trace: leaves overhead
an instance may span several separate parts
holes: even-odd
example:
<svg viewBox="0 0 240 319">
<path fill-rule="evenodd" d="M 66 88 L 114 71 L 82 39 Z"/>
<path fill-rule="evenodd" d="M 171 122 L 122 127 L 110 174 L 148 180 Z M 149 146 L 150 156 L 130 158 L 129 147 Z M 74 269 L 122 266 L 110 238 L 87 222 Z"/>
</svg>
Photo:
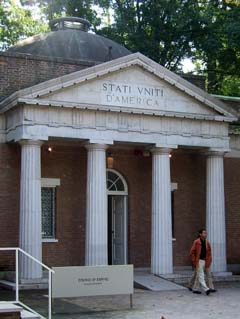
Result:
<svg viewBox="0 0 240 319">
<path fill-rule="evenodd" d="M 164 66 L 173 71 L 181 70 L 183 58 L 189 57 L 196 63 L 196 71 L 207 76 L 209 92 L 240 95 L 239 83 L 240 79 L 240 0 L 151 0 L 53 0 L 21 0 L 22 7 L 17 6 L 16 0 L 2 0 L 0 6 L 0 14 L 1 26 L 0 33 L 1 49 L 5 48 L 14 43 L 20 38 L 36 33 L 42 30 L 43 25 L 32 18 L 29 8 L 36 6 L 40 7 L 47 20 L 61 16 L 75 16 L 85 18 L 91 22 L 93 31 L 122 44 L 133 52 L 139 51 Z"/>
<path fill-rule="evenodd" d="M 23 8 L 17 4 L 17 0 L 2 0 L 0 3 L 0 50 L 5 50 L 11 45 L 16 43 L 20 39 L 42 32 L 48 28 L 44 24 L 39 21 L 35 21 L 32 16 L 30 10 Z"/>
</svg>

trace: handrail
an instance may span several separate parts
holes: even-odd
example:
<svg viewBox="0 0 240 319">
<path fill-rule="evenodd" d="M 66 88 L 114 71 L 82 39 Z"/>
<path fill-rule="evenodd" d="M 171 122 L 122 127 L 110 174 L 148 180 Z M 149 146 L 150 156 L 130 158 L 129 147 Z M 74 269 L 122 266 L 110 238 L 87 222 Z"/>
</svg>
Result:
<svg viewBox="0 0 240 319">
<path fill-rule="evenodd" d="M 55 272 L 50 268 L 44 264 L 42 263 L 34 257 L 29 254 L 20 248 L 18 248 L 17 247 L 18 251 L 20 251 L 31 259 L 33 260 L 40 265 L 49 271 L 53 273 Z"/>
<path fill-rule="evenodd" d="M 25 304 L 20 301 L 19 298 L 19 252 L 23 253 L 26 256 L 31 259 L 35 262 L 40 265 L 47 270 L 48 270 L 49 277 L 48 286 L 48 319 L 52 319 L 52 275 L 54 272 L 53 270 L 26 252 L 22 249 L 18 247 L 0 247 L 0 251 L 15 251 L 15 258 L 16 286 L 16 300 L 12 303 L 17 303 L 21 305 L 27 309 L 38 315 L 43 319 L 45 319 L 45 318 L 34 310 L 29 307 Z"/>
<path fill-rule="evenodd" d="M 16 252 L 16 250 L 20 251 L 31 259 L 35 261 L 35 262 L 39 264 L 46 269 L 52 272 L 53 273 L 55 272 L 50 268 L 44 264 L 42 263 L 34 257 L 29 254 L 22 249 L 18 247 L 9 247 L 11 248 L 2 247 L 4 248 L 0 247 L 0 250 L 3 251 L 11 251 L 15 250 Z"/>
</svg>

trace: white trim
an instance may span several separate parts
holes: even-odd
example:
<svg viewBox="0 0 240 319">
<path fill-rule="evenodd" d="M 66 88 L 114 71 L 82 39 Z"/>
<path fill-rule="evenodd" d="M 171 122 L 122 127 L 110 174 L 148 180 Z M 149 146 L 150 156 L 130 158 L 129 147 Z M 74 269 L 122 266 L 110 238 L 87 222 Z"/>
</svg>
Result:
<svg viewBox="0 0 240 319">
<path fill-rule="evenodd" d="M 118 175 L 122 182 L 123 182 L 124 186 L 124 191 L 108 191 L 107 189 L 107 195 L 128 195 L 128 186 L 125 179 L 122 174 L 121 174 L 117 171 L 113 169 L 107 169 L 106 171 L 106 175 L 108 172 L 112 172 L 117 175 Z"/>
<path fill-rule="evenodd" d="M 113 169 L 107 169 L 106 171 L 106 175 L 108 172 L 112 172 L 115 174 L 120 178 L 124 185 L 124 191 L 108 191 L 107 189 L 107 196 L 118 195 L 116 196 L 121 196 L 123 197 L 124 205 L 124 239 L 123 237 L 124 245 L 124 264 L 127 264 L 128 262 L 127 258 L 128 254 L 128 210 L 127 201 L 128 197 L 128 186 L 126 181 L 122 174 L 121 174 L 117 171 Z M 112 243 L 112 259 L 113 257 L 113 241 Z M 112 210 L 111 215 L 113 215 L 113 211 Z M 113 217 L 112 220 L 113 222 Z"/>
<path fill-rule="evenodd" d="M 57 188 L 55 187 L 60 186 L 60 178 L 41 178 L 41 188 Z M 58 241 L 58 239 L 54 238 L 43 238 L 42 236 L 42 243 L 57 243 Z M 54 231 L 54 235 L 57 235 L 55 234 L 56 232 L 55 226 L 56 224 L 56 208 L 55 206 L 54 217 L 53 215 Z M 56 201 L 54 205 L 56 206 Z M 43 237 L 43 234 L 42 235 Z"/>
<path fill-rule="evenodd" d="M 124 217 L 124 222 L 123 229 L 124 227 L 123 236 L 123 243 L 124 247 L 123 258 L 123 264 L 127 264 L 128 262 L 127 255 L 128 257 L 128 228 L 127 203 L 127 195 L 120 195 L 123 202 L 124 212 L 123 211 Z M 111 211 L 112 225 L 112 229 L 115 233 L 115 223 L 114 219 L 113 206 Z M 114 256 L 114 252 L 113 235 L 112 233 L 112 248 L 111 246 L 112 254 L 112 259 L 111 261 L 113 265 Z M 111 196 L 110 193 L 109 195 Z M 116 193 L 118 192 L 114 192 Z M 115 195 L 117 194 L 113 194 Z"/>
<path fill-rule="evenodd" d="M 231 150 L 231 151 L 223 156 L 226 158 L 240 158 L 240 150 Z"/>
<path fill-rule="evenodd" d="M 127 203 L 127 195 L 125 195 L 124 198 L 124 221 L 125 219 L 124 228 L 124 263 L 127 264 L 128 264 L 128 258 L 127 260 L 128 252 L 128 211 L 127 206 L 128 208 Z"/>
<path fill-rule="evenodd" d="M 17 102 L 19 103 L 23 103 L 27 105 L 53 106 L 57 107 L 76 108 L 88 110 L 106 111 L 107 112 L 111 111 L 114 112 L 141 114 L 164 117 L 171 117 L 182 118 L 203 120 L 223 122 L 232 122 L 237 120 L 237 117 L 220 115 L 213 115 L 193 113 L 182 112 L 172 111 L 153 109 L 141 109 L 132 107 L 120 106 L 103 105 L 96 104 L 76 102 L 64 101 L 58 101 L 42 99 L 19 98 Z"/>
<path fill-rule="evenodd" d="M 60 186 L 60 178 L 41 178 L 41 187 L 50 187 L 48 188 L 52 187 L 53 188 L 57 186 Z"/>
<path fill-rule="evenodd" d="M 178 183 L 176 183 L 172 182 L 171 185 L 171 191 L 174 191 L 178 189 Z"/>
<path fill-rule="evenodd" d="M 58 239 L 52 238 L 42 238 L 42 242 L 45 243 L 57 243 L 58 241 Z"/>
</svg>

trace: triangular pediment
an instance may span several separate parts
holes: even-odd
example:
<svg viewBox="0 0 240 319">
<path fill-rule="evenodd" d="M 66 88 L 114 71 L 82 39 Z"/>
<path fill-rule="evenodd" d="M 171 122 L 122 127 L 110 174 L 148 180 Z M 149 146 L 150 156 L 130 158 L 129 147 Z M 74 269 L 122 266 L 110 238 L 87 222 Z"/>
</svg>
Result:
<svg viewBox="0 0 240 319">
<path fill-rule="evenodd" d="M 205 92 L 151 60 L 140 54 L 136 53 L 122 58 L 111 61 L 58 78 L 40 84 L 18 92 L 17 99 L 23 103 L 45 105 L 86 108 L 113 111 L 117 111 L 161 115 L 178 116 L 183 117 L 188 116 L 220 119 L 233 120 L 234 116 L 228 111 L 223 103 L 212 97 Z"/>
</svg>

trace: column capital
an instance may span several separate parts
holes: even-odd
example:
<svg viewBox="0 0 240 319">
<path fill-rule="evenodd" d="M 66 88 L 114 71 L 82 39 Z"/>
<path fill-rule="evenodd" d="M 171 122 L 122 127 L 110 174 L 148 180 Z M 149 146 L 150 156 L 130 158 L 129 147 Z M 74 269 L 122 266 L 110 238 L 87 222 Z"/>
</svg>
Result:
<svg viewBox="0 0 240 319">
<path fill-rule="evenodd" d="M 40 140 L 36 140 L 22 139 L 23 140 L 19 140 L 18 143 L 21 145 L 31 145 L 42 146 L 42 145 L 44 142 Z"/>
<path fill-rule="evenodd" d="M 150 149 L 151 153 L 153 154 L 164 155 L 168 155 L 170 154 L 172 150 L 171 148 L 163 147 L 154 147 Z"/>
<path fill-rule="evenodd" d="M 91 143 L 87 143 L 89 144 L 85 144 L 84 147 L 88 150 L 103 150 L 103 151 L 107 149 L 109 146 L 107 144 Z"/>
<path fill-rule="evenodd" d="M 209 157 L 220 157 L 220 158 L 224 157 L 225 154 L 231 151 L 229 150 L 231 149 L 223 149 L 211 148 L 205 151 L 204 152 L 205 155 Z"/>
</svg>

